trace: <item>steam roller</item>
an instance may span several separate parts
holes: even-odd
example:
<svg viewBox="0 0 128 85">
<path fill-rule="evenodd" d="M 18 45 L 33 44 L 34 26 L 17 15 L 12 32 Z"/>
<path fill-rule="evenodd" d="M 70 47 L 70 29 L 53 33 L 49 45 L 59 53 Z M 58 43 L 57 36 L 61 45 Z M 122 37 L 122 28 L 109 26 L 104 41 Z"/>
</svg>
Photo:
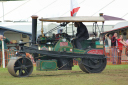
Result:
<svg viewBox="0 0 128 85">
<path fill-rule="evenodd" d="M 78 64 L 80 68 L 83 72 L 90 73 L 98 73 L 102 72 L 105 68 L 107 63 L 106 58 L 107 58 L 104 54 L 104 45 L 100 43 L 96 36 L 97 22 L 102 22 L 104 25 L 104 18 L 100 16 L 100 17 L 92 17 L 87 16 L 83 17 L 72 17 L 44 18 L 38 19 L 40 20 L 42 24 L 41 31 L 41 36 L 40 34 L 37 38 L 37 20 L 38 16 L 32 16 L 32 33 L 31 42 L 25 42 L 19 43 L 19 47 L 20 49 L 17 56 L 11 58 L 9 62 L 7 67 L 10 74 L 15 77 L 26 77 L 30 75 L 32 73 L 33 69 L 33 65 L 32 61 L 28 58 L 27 58 L 25 54 L 28 53 L 32 54 L 33 56 L 33 58 L 36 63 L 36 70 L 41 71 L 48 71 L 67 70 L 72 70 L 74 60 L 78 61 Z M 94 37 L 90 39 L 84 40 L 81 42 L 82 48 L 83 49 L 80 49 L 76 48 L 76 45 L 75 40 L 73 40 L 75 37 L 73 27 L 73 23 L 69 23 L 72 22 L 93 22 L 94 27 L 93 29 Z M 43 24 L 43 22 L 55 22 L 60 23 L 60 25 L 50 30 L 46 30 L 49 32 L 44 33 Z M 55 33 L 52 31 L 58 31 L 58 30 L 63 27 L 65 30 L 65 31 L 61 33 Z M 68 34 L 68 31 L 71 27 L 67 29 L 67 25 L 72 27 L 72 30 L 70 34 Z M 30 43 L 30 46 L 26 46 L 24 45 L 28 43 Z M 45 36 L 48 34 L 49 34 L 49 36 Z M 99 36 L 102 38 L 103 38 L 103 36 Z"/>
</svg>

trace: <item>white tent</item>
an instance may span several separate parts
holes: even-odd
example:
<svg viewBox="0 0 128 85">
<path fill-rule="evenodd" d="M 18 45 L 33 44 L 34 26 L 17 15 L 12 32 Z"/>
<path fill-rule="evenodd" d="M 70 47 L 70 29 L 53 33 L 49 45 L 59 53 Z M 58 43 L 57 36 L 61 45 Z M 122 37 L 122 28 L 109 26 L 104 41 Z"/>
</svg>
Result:
<svg viewBox="0 0 128 85">
<path fill-rule="evenodd" d="M 113 29 L 116 29 L 128 26 L 128 21 L 124 22 L 121 22 L 116 24 Z"/>
</svg>

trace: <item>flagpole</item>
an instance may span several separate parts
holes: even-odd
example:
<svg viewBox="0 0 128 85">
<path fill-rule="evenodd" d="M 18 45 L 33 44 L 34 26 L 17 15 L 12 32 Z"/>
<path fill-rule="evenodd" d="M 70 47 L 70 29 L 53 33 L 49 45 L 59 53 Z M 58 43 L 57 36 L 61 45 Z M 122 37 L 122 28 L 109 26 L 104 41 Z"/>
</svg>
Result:
<svg viewBox="0 0 128 85">
<path fill-rule="evenodd" d="M 2 40 L 2 50 L 3 62 L 3 68 L 5 68 L 5 59 L 4 48 L 4 40 Z"/>
<path fill-rule="evenodd" d="M 2 1 L 3 13 L 3 18 L 2 22 L 4 22 L 4 2 Z"/>
</svg>

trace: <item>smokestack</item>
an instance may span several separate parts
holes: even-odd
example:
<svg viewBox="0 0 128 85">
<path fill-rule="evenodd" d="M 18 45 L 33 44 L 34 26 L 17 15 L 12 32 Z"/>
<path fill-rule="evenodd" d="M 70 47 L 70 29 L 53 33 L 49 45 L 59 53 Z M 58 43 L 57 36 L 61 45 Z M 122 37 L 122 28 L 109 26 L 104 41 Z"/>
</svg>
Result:
<svg viewBox="0 0 128 85">
<path fill-rule="evenodd" d="M 37 32 L 37 20 L 38 16 L 37 15 L 33 15 L 31 16 L 32 18 L 32 45 L 36 44 L 36 40 Z"/>
<path fill-rule="evenodd" d="M 102 17 L 103 17 L 103 13 L 99 13 L 99 16 Z"/>
</svg>

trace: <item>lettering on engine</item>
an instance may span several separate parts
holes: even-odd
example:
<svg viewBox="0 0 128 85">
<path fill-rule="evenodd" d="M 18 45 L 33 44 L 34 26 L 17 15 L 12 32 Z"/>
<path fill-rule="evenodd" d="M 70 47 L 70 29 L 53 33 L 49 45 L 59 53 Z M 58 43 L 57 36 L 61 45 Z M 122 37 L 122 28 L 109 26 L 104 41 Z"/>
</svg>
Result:
<svg viewBox="0 0 128 85">
<path fill-rule="evenodd" d="M 68 46 L 68 42 L 60 42 L 60 46 Z"/>
<path fill-rule="evenodd" d="M 93 49 L 91 50 L 90 50 L 86 53 L 91 54 L 96 54 L 103 55 L 103 49 Z"/>
</svg>

